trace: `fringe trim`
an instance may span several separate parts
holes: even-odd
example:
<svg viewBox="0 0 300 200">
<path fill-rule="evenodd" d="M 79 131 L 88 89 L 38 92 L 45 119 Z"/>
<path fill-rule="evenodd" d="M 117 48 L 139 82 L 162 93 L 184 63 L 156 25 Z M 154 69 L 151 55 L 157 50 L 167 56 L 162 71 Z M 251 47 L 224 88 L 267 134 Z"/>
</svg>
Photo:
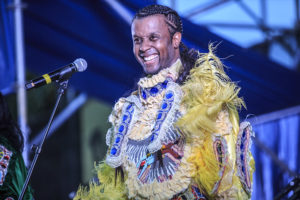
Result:
<svg viewBox="0 0 300 200">
<path fill-rule="evenodd" d="M 151 184 L 144 184 L 138 179 L 137 174 L 137 170 L 136 166 L 132 163 L 126 163 L 126 170 L 128 173 L 128 177 L 125 183 L 128 189 L 128 198 L 154 200 L 169 200 L 175 195 L 184 191 L 188 188 L 191 182 L 191 176 L 193 168 L 192 168 L 190 163 L 186 160 L 186 156 L 181 159 L 181 164 L 179 165 L 177 170 L 171 179 L 166 180 L 163 182 L 157 182 L 155 178 Z M 191 147 L 186 145 L 184 148 L 184 155 L 191 154 Z"/>
<path fill-rule="evenodd" d="M 144 141 L 137 141 L 129 139 L 127 146 L 126 154 L 128 157 L 128 159 L 136 164 L 140 162 L 139 161 L 146 156 L 147 147 L 149 143 L 148 141 L 150 141 L 146 139 L 144 143 Z"/>
<path fill-rule="evenodd" d="M 237 173 L 244 188 L 248 195 L 251 195 L 252 191 L 252 176 L 254 169 L 254 161 L 251 154 L 251 148 L 252 142 L 251 137 L 254 137 L 254 132 L 252 131 L 252 127 L 250 123 L 246 121 L 241 123 L 236 146 L 237 157 L 236 161 L 237 169 Z"/>
</svg>

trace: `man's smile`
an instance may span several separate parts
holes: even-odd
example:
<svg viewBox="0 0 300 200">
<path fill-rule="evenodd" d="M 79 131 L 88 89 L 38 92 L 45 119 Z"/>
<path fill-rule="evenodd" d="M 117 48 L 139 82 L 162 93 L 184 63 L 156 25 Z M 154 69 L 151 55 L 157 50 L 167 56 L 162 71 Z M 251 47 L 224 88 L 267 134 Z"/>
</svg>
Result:
<svg viewBox="0 0 300 200">
<path fill-rule="evenodd" d="M 150 61 L 158 57 L 158 55 L 151 55 L 149 56 L 143 57 L 143 60 L 146 62 Z"/>
</svg>

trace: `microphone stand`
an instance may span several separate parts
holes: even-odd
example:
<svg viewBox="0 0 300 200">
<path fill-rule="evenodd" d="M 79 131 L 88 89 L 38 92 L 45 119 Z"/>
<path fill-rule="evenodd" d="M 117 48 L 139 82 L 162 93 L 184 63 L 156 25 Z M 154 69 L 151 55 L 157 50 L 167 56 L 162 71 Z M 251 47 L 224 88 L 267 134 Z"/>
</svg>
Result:
<svg viewBox="0 0 300 200">
<path fill-rule="evenodd" d="M 41 153 L 42 147 L 50 129 L 55 113 L 59 104 L 61 98 L 67 88 L 68 84 L 68 79 L 63 79 L 65 80 L 59 80 L 58 82 L 60 86 L 59 85 L 57 100 L 49 120 L 48 123 L 46 130 L 45 130 L 43 138 L 39 146 L 35 145 L 33 145 L 33 149 L 35 149 L 35 153 L 34 158 L 32 162 L 29 170 L 24 184 L 22 190 L 21 194 L 18 199 L 18 200 L 22 200 L 26 190 L 28 186 L 29 181 L 31 177 L 32 172 L 34 168 L 39 155 Z"/>
</svg>

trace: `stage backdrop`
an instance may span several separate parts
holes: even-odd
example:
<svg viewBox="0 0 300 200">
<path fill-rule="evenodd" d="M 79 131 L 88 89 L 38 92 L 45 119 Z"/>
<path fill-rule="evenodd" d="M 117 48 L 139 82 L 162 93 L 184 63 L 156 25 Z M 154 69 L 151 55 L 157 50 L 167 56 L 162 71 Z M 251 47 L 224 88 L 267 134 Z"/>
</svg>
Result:
<svg viewBox="0 0 300 200">
<path fill-rule="evenodd" d="M 300 114 L 294 115 L 260 125 L 254 126 L 254 130 L 257 138 L 281 160 L 289 168 L 297 174 L 300 175 L 300 147 L 299 143 L 300 135 Z M 271 200 L 284 189 L 293 178 L 291 175 L 272 160 L 270 154 L 269 154 L 261 149 L 254 142 L 253 148 L 253 152 L 256 163 L 256 170 L 254 174 L 254 179 L 253 195 L 252 199 L 255 200 L 260 199 Z"/>
<path fill-rule="evenodd" d="M 4 94 L 11 93 L 14 89 L 15 74 L 14 53 L 14 35 L 13 18 L 13 14 L 11 10 L 9 10 L 7 6 L 13 2 L 12 0 L 1 0 L 0 3 L 0 91 Z"/>
</svg>

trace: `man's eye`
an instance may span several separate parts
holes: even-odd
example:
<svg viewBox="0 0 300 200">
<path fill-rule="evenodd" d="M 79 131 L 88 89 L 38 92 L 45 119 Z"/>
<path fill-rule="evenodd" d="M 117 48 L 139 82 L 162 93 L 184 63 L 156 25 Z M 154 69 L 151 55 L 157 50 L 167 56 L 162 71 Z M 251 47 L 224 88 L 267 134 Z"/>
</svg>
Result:
<svg viewBox="0 0 300 200">
<path fill-rule="evenodd" d="M 134 38 L 134 43 L 137 44 L 141 43 L 141 39 L 139 38 Z"/>
<path fill-rule="evenodd" d="M 150 40 L 153 41 L 155 41 L 159 38 L 156 36 L 150 36 Z"/>
</svg>

